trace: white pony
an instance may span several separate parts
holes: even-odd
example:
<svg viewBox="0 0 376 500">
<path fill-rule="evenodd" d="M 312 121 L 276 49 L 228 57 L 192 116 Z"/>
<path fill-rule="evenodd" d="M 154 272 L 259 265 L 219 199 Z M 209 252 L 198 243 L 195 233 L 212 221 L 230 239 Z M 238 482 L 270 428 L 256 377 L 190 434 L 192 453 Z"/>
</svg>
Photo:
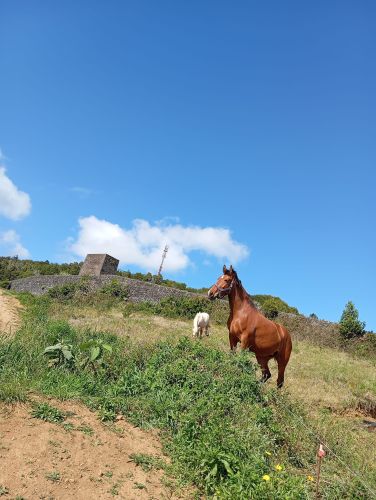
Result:
<svg viewBox="0 0 376 500">
<path fill-rule="evenodd" d="M 205 330 L 206 337 L 207 336 L 209 336 L 210 320 L 209 314 L 204 312 L 198 312 L 195 317 L 193 321 L 193 336 L 196 337 L 202 338 L 202 335 Z"/>
</svg>

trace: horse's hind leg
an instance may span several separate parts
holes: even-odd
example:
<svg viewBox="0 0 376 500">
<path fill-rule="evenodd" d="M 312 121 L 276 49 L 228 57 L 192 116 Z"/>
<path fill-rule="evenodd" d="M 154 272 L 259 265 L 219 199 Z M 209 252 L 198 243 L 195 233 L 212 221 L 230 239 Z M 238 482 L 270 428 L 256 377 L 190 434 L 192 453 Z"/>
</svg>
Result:
<svg viewBox="0 0 376 500">
<path fill-rule="evenodd" d="M 284 381 L 284 375 L 286 367 L 290 357 L 292 348 L 292 344 L 290 336 L 287 336 L 285 344 L 284 349 L 278 353 L 275 357 L 278 365 L 278 370 L 277 387 L 282 388 Z"/>
<path fill-rule="evenodd" d="M 284 375 L 286 366 L 287 362 L 286 364 L 283 360 L 279 360 L 277 356 L 278 369 L 277 388 L 282 388 L 282 387 L 284 383 Z"/>
<path fill-rule="evenodd" d="M 266 357 L 261 357 L 256 355 L 256 358 L 259 365 L 262 371 L 262 376 L 260 382 L 263 383 L 267 381 L 271 376 L 271 373 L 268 366 L 268 363 L 271 358 L 270 356 Z"/>
</svg>

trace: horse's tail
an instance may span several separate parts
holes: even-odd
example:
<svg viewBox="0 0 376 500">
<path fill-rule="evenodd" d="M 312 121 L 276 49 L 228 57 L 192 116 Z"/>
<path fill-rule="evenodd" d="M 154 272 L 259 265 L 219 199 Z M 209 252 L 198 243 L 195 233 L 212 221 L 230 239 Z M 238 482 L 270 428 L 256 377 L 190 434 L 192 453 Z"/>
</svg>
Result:
<svg viewBox="0 0 376 500">
<path fill-rule="evenodd" d="M 281 339 L 280 348 L 276 356 L 276 359 L 280 359 L 285 365 L 286 366 L 290 358 L 291 353 L 292 349 L 292 342 L 290 334 L 286 328 L 281 325 L 277 323 L 276 324 L 276 325 L 278 329 L 281 336 Z"/>
<path fill-rule="evenodd" d="M 277 362 L 278 366 L 278 372 L 277 387 L 280 388 L 283 386 L 285 369 L 290 357 L 292 349 L 292 342 L 291 337 L 287 329 L 280 325 L 276 324 L 278 329 L 281 336 L 280 347 L 278 353 L 276 353 L 275 358 Z"/>
</svg>

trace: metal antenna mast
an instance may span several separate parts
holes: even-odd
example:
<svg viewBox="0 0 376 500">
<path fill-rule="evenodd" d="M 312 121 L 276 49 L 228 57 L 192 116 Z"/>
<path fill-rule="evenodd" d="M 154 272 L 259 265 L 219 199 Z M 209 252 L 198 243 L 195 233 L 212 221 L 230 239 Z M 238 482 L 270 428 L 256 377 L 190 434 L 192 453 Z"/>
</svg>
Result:
<svg viewBox="0 0 376 500">
<path fill-rule="evenodd" d="M 157 276 L 160 278 L 163 265 L 165 259 L 169 248 L 168 245 L 166 245 L 163 251 L 161 263 L 159 268 Z"/>
</svg>

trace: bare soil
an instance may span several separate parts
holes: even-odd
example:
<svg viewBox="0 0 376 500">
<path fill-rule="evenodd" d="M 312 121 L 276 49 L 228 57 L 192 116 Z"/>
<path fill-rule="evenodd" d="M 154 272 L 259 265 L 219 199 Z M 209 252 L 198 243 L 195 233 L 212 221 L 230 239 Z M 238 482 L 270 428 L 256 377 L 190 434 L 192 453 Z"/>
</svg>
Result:
<svg viewBox="0 0 376 500">
<path fill-rule="evenodd" d="M 118 420 L 115 425 L 107 426 L 100 422 L 95 414 L 85 407 L 77 403 L 49 401 L 52 406 L 70 414 L 63 423 L 49 423 L 31 416 L 31 404 L 10 406 L 0 403 L 0 491 L 6 498 L 43 499 L 110 499 L 115 497 L 129 500 L 181 498 L 168 487 L 163 484 L 163 471 L 155 469 L 145 471 L 130 458 L 131 454 L 142 454 L 160 458 L 166 463 L 167 459 L 163 456 L 159 440 L 153 434 L 132 426 L 124 420 Z"/>
<path fill-rule="evenodd" d="M 13 335 L 17 330 L 20 325 L 20 311 L 23 307 L 19 301 L 19 300 L 0 289 L 0 334 L 7 335 Z"/>
</svg>

